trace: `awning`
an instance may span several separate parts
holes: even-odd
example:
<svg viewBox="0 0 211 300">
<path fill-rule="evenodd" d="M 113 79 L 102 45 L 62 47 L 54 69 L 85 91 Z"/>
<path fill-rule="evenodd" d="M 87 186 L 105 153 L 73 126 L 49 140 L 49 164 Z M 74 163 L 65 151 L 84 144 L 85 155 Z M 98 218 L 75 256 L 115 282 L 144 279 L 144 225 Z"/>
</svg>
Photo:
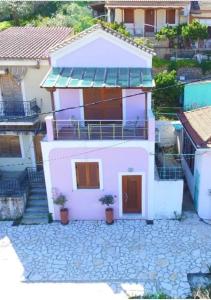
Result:
<svg viewBox="0 0 211 300">
<path fill-rule="evenodd" d="M 52 68 L 45 78 L 41 84 L 41 87 L 48 88 L 81 88 L 94 87 L 98 88 L 105 87 L 117 87 L 128 88 L 149 87 L 149 88 L 154 86 L 154 83 L 152 79 L 152 75 L 151 68 Z"/>
</svg>

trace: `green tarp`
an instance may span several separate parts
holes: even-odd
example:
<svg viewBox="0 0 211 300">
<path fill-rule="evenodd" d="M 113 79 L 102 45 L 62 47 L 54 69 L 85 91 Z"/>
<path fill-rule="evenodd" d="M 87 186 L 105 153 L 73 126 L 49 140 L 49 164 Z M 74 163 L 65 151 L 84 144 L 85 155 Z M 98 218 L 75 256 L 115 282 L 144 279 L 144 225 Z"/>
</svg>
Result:
<svg viewBox="0 0 211 300">
<path fill-rule="evenodd" d="M 154 87 L 151 72 L 151 68 L 52 68 L 51 70 L 43 81 L 40 87 L 49 88 L 73 88 L 102 87 L 119 87 L 126 88 L 149 87 Z"/>
</svg>

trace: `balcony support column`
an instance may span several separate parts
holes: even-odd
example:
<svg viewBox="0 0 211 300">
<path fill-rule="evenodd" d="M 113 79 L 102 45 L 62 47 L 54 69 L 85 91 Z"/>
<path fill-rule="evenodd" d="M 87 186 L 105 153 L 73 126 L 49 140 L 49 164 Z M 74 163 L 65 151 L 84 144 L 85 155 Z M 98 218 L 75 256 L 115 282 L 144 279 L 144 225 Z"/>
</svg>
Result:
<svg viewBox="0 0 211 300">
<path fill-rule="evenodd" d="M 53 123 L 54 119 L 52 115 L 50 116 L 48 116 L 45 118 L 46 124 L 47 138 L 48 142 L 53 141 L 54 139 L 54 123 L 53 125 L 54 121 Z"/>
</svg>

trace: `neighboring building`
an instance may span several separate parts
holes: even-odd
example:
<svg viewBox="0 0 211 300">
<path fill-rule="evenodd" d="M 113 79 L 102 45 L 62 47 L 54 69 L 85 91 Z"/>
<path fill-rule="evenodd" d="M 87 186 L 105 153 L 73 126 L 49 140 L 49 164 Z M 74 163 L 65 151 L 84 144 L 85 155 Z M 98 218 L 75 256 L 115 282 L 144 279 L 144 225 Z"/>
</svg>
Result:
<svg viewBox="0 0 211 300">
<path fill-rule="evenodd" d="M 205 107 L 182 113 L 181 113 L 179 117 L 181 121 L 184 128 L 183 138 L 182 145 L 182 152 L 184 157 L 183 162 L 183 166 L 188 185 L 191 193 L 194 200 L 194 205 L 200 217 L 206 219 L 211 219 L 211 184 L 210 180 L 211 152 L 211 107 Z"/>
<path fill-rule="evenodd" d="M 51 99 L 49 93 L 40 88 L 40 81 L 49 69 L 49 59 L 48 54 L 49 48 L 66 39 L 71 33 L 71 29 L 67 28 L 50 28 L 14 27 L 0 32 L 0 219 L 12 219 L 19 218 L 25 210 L 23 222 L 32 224 L 43 222 L 48 222 L 48 214 L 44 181 L 44 176 L 42 170 L 42 157 L 40 141 L 45 133 L 45 123 L 43 122 L 45 115 L 39 115 L 39 113 L 47 113 L 52 110 Z"/>
<path fill-rule="evenodd" d="M 107 17 L 105 6 L 105 1 L 94 1 L 89 3 L 89 7 L 91 8 L 93 17 L 95 18 L 99 18 L 105 20 L 103 19 L 107 19 L 106 15 Z"/>
<path fill-rule="evenodd" d="M 48 52 L 49 48 L 62 41 L 72 32 L 67 28 L 44 28 L 22 27 L 14 27 L 0 32 L 0 170 L 10 171 L 19 171 L 23 170 L 27 167 L 36 167 L 37 162 L 39 164 L 41 159 L 40 136 L 36 135 L 43 126 L 41 124 L 45 116 L 38 117 L 38 112 L 47 112 L 52 110 L 50 95 L 39 86 L 41 80 L 49 68 Z"/>
<path fill-rule="evenodd" d="M 173 26 L 184 23 L 188 23 L 189 19 L 190 1 L 159 1 L 161 0 L 154 1 L 150 1 L 136 0 L 132 1 L 124 0 L 107 0 L 105 6 L 108 12 L 108 21 L 120 23 L 123 23 L 131 34 L 136 35 L 147 37 L 154 36 L 155 33 L 168 24 Z"/>
<path fill-rule="evenodd" d="M 211 2 L 209 1 L 193 1 L 191 2 L 191 6 L 189 22 L 191 22 L 195 19 L 199 21 L 200 23 L 208 26 L 208 29 L 209 37 L 205 42 L 205 46 L 205 47 L 210 48 L 211 46 Z M 204 45 L 200 45 L 203 46 L 204 46 Z"/>
<path fill-rule="evenodd" d="M 184 87 L 183 107 L 187 110 L 191 110 L 192 109 L 211 105 L 211 81 L 200 81 L 202 82 L 198 82 L 187 84 Z"/>
<path fill-rule="evenodd" d="M 53 204 L 53 198 L 60 193 L 66 196 L 71 219 L 80 220 L 104 220 L 104 208 L 98 200 L 105 194 L 115 195 L 114 212 L 116 219 L 128 219 L 132 218 L 152 220 L 156 218 L 167 217 L 174 217 L 174 212 L 181 214 L 181 209 L 183 186 L 183 181 L 175 177 L 174 168 L 155 167 L 155 120 L 151 108 L 151 91 L 154 84 L 152 76 L 152 58 L 154 54 L 151 49 L 137 45 L 134 41 L 112 30 L 98 24 L 71 38 L 53 48 L 50 54 L 52 68 L 40 85 L 51 93 L 55 109 L 60 111 L 51 116 L 46 117 L 46 124 L 47 134 L 45 139 L 41 142 L 49 210 L 55 220 L 59 219 L 59 208 Z M 97 104 L 90 103 L 101 101 Z"/>
</svg>

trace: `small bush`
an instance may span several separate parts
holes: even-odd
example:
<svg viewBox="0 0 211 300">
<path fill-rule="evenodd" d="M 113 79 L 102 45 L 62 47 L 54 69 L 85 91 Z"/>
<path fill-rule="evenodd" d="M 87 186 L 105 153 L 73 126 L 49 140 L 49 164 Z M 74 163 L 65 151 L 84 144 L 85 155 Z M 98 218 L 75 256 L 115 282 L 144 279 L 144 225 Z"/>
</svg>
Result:
<svg viewBox="0 0 211 300">
<path fill-rule="evenodd" d="M 153 62 L 152 60 L 153 67 L 158 68 L 167 67 L 167 69 L 170 63 L 169 60 L 163 59 L 156 56 L 154 57 L 153 58 Z"/>
<path fill-rule="evenodd" d="M 13 26 L 12 22 L 10 21 L 2 21 L 4 22 L 0 22 L 0 31 L 2 31 L 9 28 Z"/>
<path fill-rule="evenodd" d="M 169 71 L 176 70 L 176 71 L 180 68 L 186 68 L 201 67 L 201 66 L 196 60 L 190 59 L 183 59 L 185 60 L 170 61 L 169 64 L 168 69 Z"/>
</svg>

